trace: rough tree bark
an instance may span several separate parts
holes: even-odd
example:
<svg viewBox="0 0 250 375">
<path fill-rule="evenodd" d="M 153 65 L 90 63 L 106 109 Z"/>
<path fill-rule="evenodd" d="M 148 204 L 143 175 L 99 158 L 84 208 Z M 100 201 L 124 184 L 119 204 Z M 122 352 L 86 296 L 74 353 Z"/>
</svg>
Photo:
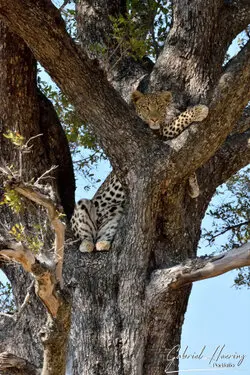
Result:
<svg viewBox="0 0 250 375">
<path fill-rule="evenodd" d="M 27 138 L 43 132 L 43 137 L 35 138 L 33 152 L 25 156 L 22 176 L 27 180 L 38 177 L 54 164 L 59 164 L 53 185 L 59 202 L 69 218 L 72 212 L 74 185 L 70 155 L 63 131 L 51 105 L 37 90 L 35 76 L 35 59 L 41 62 L 93 131 L 124 184 L 127 194 L 125 213 L 111 251 L 107 253 L 80 254 L 72 240 L 71 233 L 67 233 L 64 267 L 64 288 L 56 292 L 58 297 L 66 289 L 71 297 L 71 327 L 68 345 L 67 362 L 68 373 L 74 375 L 164 375 L 168 350 L 180 343 L 181 330 L 191 288 L 191 282 L 216 275 L 243 264 L 249 265 L 249 245 L 242 248 L 237 260 L 236 250 L 218 259 L 199 260 L 196 256 L 202 219 L 216 188 L 250 161 L 249 135 L 249 111 L 242 112 L 250 98 L 250 43 L 223 68 L 224 57 L 231 40 L 250 23 L 250 6 L 248 1 L 240 0 L 232 2 L 217 0 L 203 2 L 177 0 L 173 1 L 173 23 L 162 53 L 155 64 L 142 61 L 135 62 L 125 55 L 112 73 L 103 71 L 103 62 L 93 58 L 89 49 L 91 42 L 106 42 L 102 32 L 110 31 L 110 20 L 108 16 L 124 12 L 125 1 L 78 1 L 78 27 L 80 46 L 71 40 L 58 11 L 49 0 L 32 1 L 0 0 L 1 32 L 0 68 L 1 80 L 0 94 L 1 156 L 5 163 L 15 163 L 16 155 L 2 135 L 9 129 L 16 130 Z M 210 107 L 209 117 L 203 123 L 193 126 L 176 139 L 165 145 L 154 137 L 123 98 L 127 100 L 131 91 L 138 87 L 147 91 L 172 89 L 177 107 L 181 109 L 201 101 Z M 12 362 L 13 373 L 38 373 L 43 366 L 42 347 L 39 332 L 45 324 L 46 312 L 40 300 L 31 291 L 30 302 L 17 320 L 1 315 L 1 342 L 0 370 L 7 375 Z M 11 281 L 18 308 L 22 305 L 32 278 L 17 266 L 3 262 L 3 268 Z M 58 330 L 52 345 L 46 345 L 47 357 L 56 359 L 43 369 L 43 374 L 65 374 L 61 359 L 51 348 L 62 334 L 65 349 L 65 334 Z M 6 230 L 18 221 L 6 207 L 1 207 L 0 248 L 2 252 L 6 245 Z M 186 179 L 196 170 L 202 194 L 196 199 L 191 199 L 186 192 Z M 37 208 L 27 203 L 27 210 L 17 219 L 30 228 L 37 214 Z M 53 232 L 48 228 L 44 248 L 52 247 Z M 178 361 L 174 361 L 170 371 L 178 370 Z M 41 211 L 41 217 L 46 220 L 45 212 Z"/>
</svg>

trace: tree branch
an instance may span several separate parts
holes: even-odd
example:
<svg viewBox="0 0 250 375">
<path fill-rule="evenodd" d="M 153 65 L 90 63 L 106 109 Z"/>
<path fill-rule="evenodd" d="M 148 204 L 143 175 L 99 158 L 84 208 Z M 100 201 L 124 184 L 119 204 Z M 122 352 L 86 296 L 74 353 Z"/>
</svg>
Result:
<svg viewBox="0 0 250 375">
<path fill-rule="evenodd" d="M 97 136 L 103 148 L 113 163 L 118 164 L 121 169 L 127 169 L 124 160 L 134 164 L 142 149 L 150 147 L 150 143 L 142 127 L 142 123 L 135 114 L 108 83 L 102 71 L 94 62 L 89 60 L 82 50 L 75 45 L 67 33 L 59 12 L 49 0 L 42 0 L 35 3 L 31 0 L 22 1 L 10 0 L 0 0 L 0 14 L 3 19 L 10 27 L 15 32 L 23 38 L 32 50 L 35 56 L 45 68 L 61 89 L 70 99 L 83 119 L 87 120 L 90 126 Z"/>
<path fill-rule="evenodd" d="M 32 253 L 19 244 L 10 244 L 8 249 L 4 249 L 0 251 L 0 256 L 7 257 L 12 260 L 18 261 L 28 272 L 32 273 L 36 281 L 36 294 L 39 296 L 46 308 L 48 313 L 46 326 L 43 329 L 41 333 L 41 337 L 44 348 L 44 354 L 43 369 L 41 375 L 64 375 L 66 366 L 66 355 L 68 336 L 70 328 L 71 314 L 71 305 L 68 293 L 64 290 L 58 290 L 58 288 L 54 274 L 53 269 L 44 263 L 39 262 Z"/>
<path fill-rule="evenodd" d="M 226 227 L 224 227 L 225 229 L 218 233 L 210 237 L 210 235 L 208 239 L 208 241 L 210 245 L 212 241 L 216 238 L 222 235 L 230 230 L 231 230 L 242 227 L 242 226 L 246 226 L 246 225 L 250 224 L 250 220 L 242 222 L 241 222 L 237 224 L 233 225 L 230 225 Z"/>
<path fill-rule="evenodd" d="M 191 3 L 187 0 L 174 0 L 173 5 L 173 24 L 165 43 L 164 49 L 156 63 L 151 79 L 151 89 L 156 91 L 164 89 L 171 89 L 172 91 L 182 92 L 184 96 L 195 99 L 196 103 L 213 87 L 221 73 L 226 53 L 230 44 L 240 31 L 243 31 L 250 22 L 249 5 L 245 0 L 244 6 L 239 4 L 235 6 L 235 2 L 216 0 L 206 0 L 202 1 L 196 0 Z"/>
<path fill-rule="evenodd" d="M 73 43 L 67 34 L 63 23 L 57 10 L 47 0 L 42 0 L 34 5 L 30 0 L 22 1 L 14 1 L 0 0 L 0 13 L 16 32 L 23 37 L 33 50 L 36 56 L 49 72 L 64 92 L 68 94 L 82 116 L 89 120 L 99 138 L 103 140 L 102 145 L 113 163 L 127 170 L 128 164 L 133 165 L 139 160 L 143 150 L 151 150 L 154 145 L 148 131 L 140 125 L 140 121 L 108 84 L 99 68 L 94 66 Z M 182 147 L 186 135 L 171 143 L 172 149 L 168 156 L 162 152 L 158 165 L 159 173 L 166 169 L 166 175 L 181 179 L 185 174 L 193 171 L 209 159 L 223 142 L 248 100 L 250 76 L 250 48 L 248 44 L 227 67 L 213 96 L 209 119 L 199 125 L 199 132 L 192 132 L 188 147 Z M 177 170 L 182 174 L 177 176 Z M 189 168 L 183 168 L 184 164 Z M 220 122 L 218 127 L 218 117 Z"/>
<path fill-rule="evenodd" d="M 239 170 L 249 164 L 250 158 L 250 149 L 249 144 L 250 134 L 250 130 L 243 133 L 236 133 L 228 137 L 223 144 L 214 155 L 199 171 L 199 175 L 200 187 L 201 191 L 205 192 L 211 192 L 211 195 L 213 195 L 217 187 L 224 183 L 234 174 Z M 242 128 L 244 128 L 244 124 L 242 123 Z"/>
<path fill-rule="evenodd" d="M 75 183 L 72 160 L 67 139 L 63 128 L 60 122 L 54 107 L 48 98 L 39 90 L 37 90 L 37 96 L 39 108 L 39 130 L 43 135 L 41 138 L 46 153 L 48 158 L 48 165 L 58 165 L 58 167 L 55 171 L 54 175 L 56 176 L 56 184 L 55 188 L 58 192 L 60 198 L 60 202 L 63 206 L 68 219 L 70 219 L 73 213 L 74 207 Z"/>
<path fill-rule="evenodd" d="M 38 369 L 26 360 L 11 353 L 6 352 L 2 352 L 1 354 L 0 352 L 0 366 L 1 374 L 4 375 L 37 375 L 41 372 Z"/>
<path fill-rule="evenodd" d="M 218 276 L 234 269 L 247 266 L 250 266 L 250 242 L 249 242 L 238 248 L 235 248 L 228 252 L 218 256 L 202 258 L 190 259 L 185 263 L 168 269 L 164 269 L 153 271 L 147 290 L 147 297 L 149 302 L 151 303 L 158 298 L 169 289 L 177 289 L 193 282 Z"/>
<path fill-rule="evenodd" d="M 31 186 L 20 183 L 15 184 L 12 180 L 11 187 L 15 189 L 19 194 L 44 207 L 48 210 L 48 215 L 55 232 L 55 253 L 56 271 L 55 269 L 56 280 L 60 283 L 60 287 L 63 288 L 63 284 L 62 273 L 64 253 L 65 230 L 65 226 L 59 218 L 59 214 L 52 200 L 48 198 L 44 195 L 39 192 L 34 190 Z"/>
<path fill-rule="evenodd" d="M 165 160 L 167 167 L 166 171 L 169 183 L 171 178 L 177 177 L 178 172 L 181 178 L 186 174 L 194 171 L 204 164 L 215 154 L 217 149 L 224 143 L 227 137 L 232 131 L 236 123 L 240 117 L 250 98 L 249 86 L 250 84 L 250 43 L 249 41 L 239 54 L 226 66 L 219 82 L 214 91 L 209 108 L 209 116 L 200 124 L 198 130 L 193 124 L 187 132 L 183 132 L 180 136 L 173 140 L 168 142 L 171 149 Z M 243 133 L 242 137 L 238 136 L 245 145 L 247 151 L 247 133 Z"/>
<path fill-rule="evenodd" d="M 237 1 L 228 2 L 227 7 L 228 5 L 228 25 L 230 25 L 230 29 L 231 29 L 231 27 L 234 32 L 235 36 L 245 29 L 247 28 L 247 27 L 250 23 L 250 4 L 248 0 L 235 0 Z"/>
<path fill-rule="evenodd" d="M 26 271 L 31 273 L 35 276 L 36 284 L 36 292 L 43 302 L 47 309 L 50 314 L 55 317 L 61 302 L 56 295 L 55 290 L 55 281 L 52 273 L 50 269 L 45 265 L 40 263 L 35 257 L 31 251 L 23 247 L 20 243 L 16 244 L 10 243 L 7 249 L 0 250 L 0 256 L 17 262 L 21 264 Z"/>
<path fill-rule="evenodd" d="M 244 109 L 244 110 L 241 117 L 234 127 L 231 134 L 240 133 L 242 133 L 248 130 L 249 129 L 250 131 L 250 106 L 249 106 Z"/>
<path fill-rule="evenodd" d="M 132 91 L 136 90 L 142 78 L 148 76 L 152 69 L 154 64 L 147 58 L 139 60 L 133 58 L 127 53 L 120 54 L 119 43 L 112 36 L 112 26 L 110 16 L 115 17 L 121 15 L 125 16 L 127 12 L 125 1 L 118 0 L 112 1 L 100 0 L 92 2 L 81 0 L 76 3 L 78 38 L 82 46 L 87 52 L 90 57 L 96 58 L 100 61 L 102 66 L 108 73 L 108 80 L 127 102 L 130 102 L 130 96 Z M 144 1 L 140 6 L 142 15 L 138 17 L 138 22 L 142 22 L 143 16 L 145 21 L 148 25 L 153 16 L 152 12 L 148 11 L 148 2 Z M 98 51 L 98 48 L 93 48 L 93 46 L 102 46 L 106 53 Z"/>
<path fill-rule="evenodd" d="M 25 299 L 25 293 L 30 283 L 30 278 L 34 276 L 37 294 L 43 302 L 39 304 L 38 298 L 33 297 L 27 307 L 27 313 L 30 318 L 29 322 L 25 313 L 21 315 L 18 324 L 12 319 L 1 317 L 0 335 L 1 339 L 1 351 L 6 350 L 24 358 L 32 358 L 32 362 L 37 364 L 41 357 L 41 346 L 38 337 L 38 332 L 41 326 L 45 324 L 45 310 L 47 314 L 47 322 L 42 339 L 44 350 L 43 375 L 64 375 L 66 370 L 66 356 L 71 318 L 71 302 L 67 291 L 60 289 L 57 279 L 61 280 L 61 268 L 62 258 L 58 263 L 58 272 L 56 278 L 56 266 L 55 262 L 42 263 L 46 258 L 39 262 L 31 251 L 20 244 L 14 244 L 4 238 L 12 236 L 8 232 L 9 226 L 16 222 L 15 214 L 7 206 L 1 206 L 1 221 L 5 224 L 1 227 L 0 236 L 2 253 L 1 257 L 6 259 L 6 255 L 12 259 L 21 263 L 32 275 L 25 274 L 20 267 L 12 266 L 7 263 L 4 267 L 6 274 L 12 282 L 14 296 L 19 307 Z M 66 139 L 62 142 L 62 128 L 54 130 L 58 123 L 47 114 L 48 103 L 43 102 L 46 114 L 38 109 L 35 83 L 36 72 L 34 59 L 25 43 L 16 35 L 12 35 L 1 23 L 0 28 L 2 39 L 1 51 L 2 75 L 2 90 L 11 95 L 0 95 L 5 98 L 2 103 L 1 109 L 4 120 L 1 127 L 2 134 L 8 128 L 21 134 L 27 139 L 41 132 L 39 126 L 50 127 L 42 142 L 41 137 L 37 138 L 33 150 L 34 154 L 25 160 L 23 174 L 27 180 L 35 179 L 44 173 L 47 165 L 58 164 L 53 162 L 59 155 L 53 159 L 53 152 L 64 148 Z M 47 207 L 56 235 L 59 240 L 56 247 L 58 255 L 62 248 L 60 244 L 64 230 L 57 221 L 58 217 L 48 201 L 40 194 L 37 198 L 36 190 L 25 189 L 18 192 Z M 39 220 L 46 225 L 48 215 L 42 210 L 36 209 L 26 199 L 27 209 L 19 215 L 19 221 L 30 229 L 35 218 L 40 214 Z M 16 150 L 1 139 L 1 152 L 6 164 L 14 163 L 16 171 L 15 159 Z M 51 229 L 46 227 L 47 231 L 44 235 L 44 247 L 51 248 Z M 70 163 L 65 150 L 60 153 L 61 162 L 67 161 L 66 172 L 70 167 Z M 21 374 L 16 369 L 11 368 L 9 374 Z M 20 183 L 14 187 L 29 188 L 31 187 Z M 18 98 L 18 105 L 13 105 L 13 98 Z M 58 142 L 60 146 L 53 147 L 53 142 Z M 31 243 L 27 240 L 22 236 L 24 243 Z M 49 143 L 49 150 L 45 147 Z"/>
</svg>

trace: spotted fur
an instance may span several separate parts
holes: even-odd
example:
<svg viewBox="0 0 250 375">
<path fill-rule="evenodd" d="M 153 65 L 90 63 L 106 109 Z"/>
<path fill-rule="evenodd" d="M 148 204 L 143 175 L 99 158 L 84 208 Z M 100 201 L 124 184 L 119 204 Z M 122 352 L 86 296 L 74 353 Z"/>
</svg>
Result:
<svg viewBox="0 0 250 375">
<path fill-rule="evenodd" d="M 92 200 L 82 199 L 76 205 L 71 221 L 72 228 L 74 232 L 82 241 L 80 247 L 80 251 L 85 252 L 92 252 L 96 247 L 96 251 L 109 250 L 123 212 L 124 196 L 124 192 L 121 184 L 115 175 L 111 173 L 94 196 Z M 132 99 L 135 104 L 136 110 L 139 116 L 153 129 L 159 129 L 162 127 L 163 138 L 170 139 L 176 137 L 188 126 L 195 121 L 201 121 L 208 115 L 208 110 L 206 106 L 200 105 L 190 108 L 176 117 L 176 111 L 172 105 L 172 96 L 170 92 L 153 93 L 144 95 L 136 90 L 132 95 Z M 199 194 L 199 188 L 195 173 L 189 179 L 189 192 L 190 196 L 195 197 Z"/>
<path fill-rule="evenodd" d="M 164 139 L 171 139 L 176 137 L 188 127 L 193 122 L 199 122 L 206 118 L 208 114 L 208 108 L 204 105 L 200 104 L 190 108 L 180 114 L 176 115 L 176 111 L 172 103 L 172 97 L 171 92 L 166 91 L 146 94 L 143 94 L 137 90 L 132 93 L 132 100 L 134 104 L 138 115 L 148 124 L 151 129 L 161 130 Z M 191 197 L 195 198 L 199 196 L 199 187 L 196 175 L 194 172 L 189 178 L 189 183 L 188 192 Z"/>
<path fill-rule="evenodd" d="M 111 173 L 104 183 L 96 193 L 92 200 L 82 199 L 77 203 L 71 222 L 72 228 L 76 236 L 78 236 L 82 241 L 80 247 L 80 251 L 85 252 L 92 252 L 96 247 L 96 251 L 109 250 L 112 241 L 116 232 L 118 224 L 123 212 L 124 192 L 122 187 L 119 181 L 115 175 Z"/>
<path fill-rule="evenodd" d="M 176 110 L 172 102 L 172 96 L 171 92 L 167 91 L 145 94 L 143 94 L 137 90 L 133 92 L 131 97 L 136 109 L 137 114 L 148 124 L 151 129 L 157 130 L 162 128 L 162 133 L 164 138 L 169 139 L 175 138 L 189 126 L 193 122 L 199 122 L 205 119 L 208 114 L 208 107 L 200 104 L 189 108 L 180 114 Z"/>
</svg>

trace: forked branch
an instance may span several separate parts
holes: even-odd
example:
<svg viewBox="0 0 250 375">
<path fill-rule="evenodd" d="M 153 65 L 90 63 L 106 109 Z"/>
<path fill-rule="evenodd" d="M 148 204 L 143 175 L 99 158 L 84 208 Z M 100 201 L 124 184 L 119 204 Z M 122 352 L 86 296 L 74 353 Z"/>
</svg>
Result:
<svg viewBox="0 0 250 375">
<path fill-rule="evenodd" d="M 41 205 L 47 209 L 49 218 L 54 229 L 55 233 L 55 244 L 56 278 L 60 284 L 61 288 L 63 287 L 62 272 L 63 261 L 64 253 L 65 229 L 65 225 L 61 221 L 59 218 L 59 214 L 53 201 L 49 198 L 37 191 L 33 187 L 23 184 L 25 183 L 18 183 L 16 186 L 12 184 L 12 188 L 13 188 L 21 195 L 40 205 Z"/>
<path fill-rule="evenodd" d="M 1 257 L 13 260 L 19 262 L 27 272 L 29 272 L 34 276 L 36 293 L 42 301 L 48 313 L 47 318 L 47 323 L 44 328 L 41 337 L 44 347 L 44 357 L 42 375 L 64 375 L 66 366 L 66 354 L 70 323 L 71 305 L 69 296 L 67 291 L 63 290 L 62 275 L 63 254 L 64 246 L 64 224 L 60 221 L 58 212 L 54 203 L 51 199 L 37 191 L 34 187 L 19 181 L 12 180 L 7 187 L 14 190 L 21 195 L 41 205 L 47 209 L 49 218 L 54 229 L 56 238 L 55 245 L 55 252 L 56 262 L 54 262 L 54 267 L 45 263 L 41 263 L 36 257 L 33 252 L 20 243 L 12 242 L 8 242 L 0 252 Z M 61 289 L 58 287 L 60 282 Z"/>
<path fill-rule="evenodd" d="M 55 288 L 56 283 L 54 278 L 53 273 L 46 265 L 42 264 L 37 260 L 32 252 L 21 244 L 9 243 L 7 249 L 2 249 L 0 252 L 0 256 L 11 260 L 20 263 L 26 271 L 32 273 L 35 278 L 36 282 L 36 293 L 41 299 L 50 314 L 54 317 L 57 315 L 57 312 L 61 302 L 56 293 Z"/>
</svg>

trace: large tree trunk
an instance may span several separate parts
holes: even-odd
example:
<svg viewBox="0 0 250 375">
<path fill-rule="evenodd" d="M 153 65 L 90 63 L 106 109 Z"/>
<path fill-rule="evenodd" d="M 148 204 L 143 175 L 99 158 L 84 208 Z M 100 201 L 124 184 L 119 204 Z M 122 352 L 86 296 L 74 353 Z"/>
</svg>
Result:
<svg viewBox="0 0 250 375">
<path fill-rule="evenodd" d="M 230 135 L 249 98 L 250 69 L 249 64 L 249 46 L 222 71 L 223 58 L 229 42 L 250 19 L 250 11 L 246 5 L 247 18 L 242 17 L 229 33 L 225 32 L 226 24 L 231 18 L 228 8 L 222 1 L 207 2 L 206 14 L 200 1 L 189 2 L 175 1 L 174 23 L 166 45 L 153 70 L 141 62 L 133 62 L 127 57 L 116 66 L 116 73 L 108 75 L 110 82 L 120 93 L 115 92 L 96 62 L 87 57 L 88 47 L 102 29 L 109 30 L 109 15 L 124 10 L 124 1 L 107 1 L 110 8 L 102 7 L 103 2 L 78 1 L 78 21 L 83 51 L 68 37 L 58 11 L 46 0 L 34 3 L 30 0 L 22 2 L 0 0 L 0 16 L 28 44 L 36 59 L 42 63 L 61 88 L 69 97 L 83 119 L 88 121 L 122 181 L 127 193 L 125 212 L 110 252 L 83 254 L 78 251 L 78 244 L 72 243 L 72 233 L 68 230 L 64 264 L 64 284 L 72 299 L 71 326 L 68 346 L 67 363 L 68 373 L 74 375 L 163 375 L 167 366 L 169 371 L 178 371 L 178 360 L 169 365 L 168 351 L 180 344 L 182 326 L 191 288 L 190 280 L 182 283 L 182 289 L 176 286 L 182 272 L 170 277 L 166 284 L 157 282 L 160 270 L 174 270 L 176 266 L 195 259 L 200 233 L 201 222 L 215 189 L 249 160 L 248 131 Z M 6 164 L 12 163 L 17 167 L 17 153 L 1 135 L 9 129 L 15 130 L 28 138 L 43 132 L 43 137 L 35 138 L 32 154 L 27 154 L 23 163 L 23 180 L 37 178 L 54 164 L 60 165 L 52 184 L 58 200 L 69 218 L 73 209 L 74 179 L 68 146 L 61 127 L 52 106 L 36 87 L 36 73 L 34 57 L 25 43 L 1 24 L 0 78 L 1 155 Z M 156 139 L 121 97 L 128 99 L 130 92 L 139 85 L 147 89 L 173 89 L 178 107 L 182 108 L 201 99 L 211 106 L 211 115 L 205 125 L 194 126 L 194 131 L 187 131 L 175 141 L 166 146 Z M 2 325 L 0 351 L 6 351 L 26 360 L 38 369 L 42 367 L 42 349 L 39 332 L 46 323 L 46 310 L 33 292 L 30 302 L 16 322 L 9 317 L 0 317 Z M 0 246 L 6 237 L 6 230 L 19 221 L 30 228 L 36 220 L 37 208 L 27 203 L 27 210 L 18 218 L 1 205 Z M 4 262 L 3 267 L 12 284 L 17 306 L 21 306 L 31 279 L 25 272 Z M 196 170 L 202 194 L 196 200 L 187 195 L 187 177 Z M 48 223 L 44 247 L 49 250 L 53 245 L 53 233 Z M 47 367 L 43 375 L 62 375 L 64 370 Z M 91 19 L 84 23 L 84 16 L 94 14 L 95 9 L 100 17 Z M 206 33 L 201 32 L 204 19 L 208 19 Z M 218 40 L 221 44 L 220 54 L 214 55 Z M 190 34 L 189 23 L 197 26 Z M 46 213 L 41 209 L 41 218 L 46 221 Z M 205 48 L 198 54 L 199 45 Z M 6 368 L 2 374 L 9 374 Z M 209 48 L 204 47 L 209 40 Z"/>
</svg>

